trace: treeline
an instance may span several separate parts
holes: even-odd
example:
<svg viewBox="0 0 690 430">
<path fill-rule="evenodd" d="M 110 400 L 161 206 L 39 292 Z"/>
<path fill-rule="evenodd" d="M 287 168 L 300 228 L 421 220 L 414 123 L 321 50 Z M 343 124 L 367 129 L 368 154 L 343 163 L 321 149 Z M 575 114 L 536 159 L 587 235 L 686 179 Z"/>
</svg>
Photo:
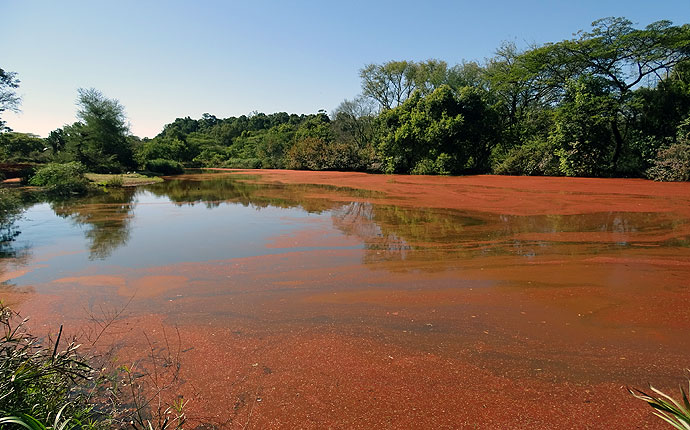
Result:
<svg viewBox="0 0 690 430">
<path fill-rule="evenodd" d="M 658 21 L 638 30 L 624 18 L 607 18 L 593 22 L 591 30 L 578 32 L 574 38 L 521 50 L 511 43 L 504 44 L 485 63 L 467 62 L 452 66 L 441 60 L 399 61 L 367 65 L 360 71 L 362 94 L 342 103 L 328 116 L 324 111 L 309 115 L 257 113 L 222 119 L 206 113 L 199 119 L 177 118 L 152 139 L 139 139 L 127 133 L 122 106 L 92 90 L 81 91 L 79 122 L 54 131 L 47 139 L 9 133 L 1 134 L 3 157 L 42 160 L 79 161 L 92 170 L 109 172 L 140 168 L 219 167 L 345 170 L 413 174 L 460 174 L 487 173 L 525 175 L 606 176 L 648 177 L 663 180 L 689 180 L 690 172 L 690 25 L 675 26 L 669 21 Z"/>
</svg>

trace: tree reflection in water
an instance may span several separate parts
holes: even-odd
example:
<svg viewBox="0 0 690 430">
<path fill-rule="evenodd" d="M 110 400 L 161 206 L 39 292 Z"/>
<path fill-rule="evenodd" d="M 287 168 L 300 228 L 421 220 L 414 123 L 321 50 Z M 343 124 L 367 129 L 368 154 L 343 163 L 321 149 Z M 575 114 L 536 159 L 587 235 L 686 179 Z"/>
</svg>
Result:
<svg viewBox="0 0 690 430">
<path fill-rule="evenodd" d="M 57 216 L 70 219 L 75 223 L 87 226 L 84 234 L 88 242 L 89 256 L 91 260 L 107 258 L 113 251 L 127 242 L 131 233 L 130 224 L 133 216 L 132 211 L 136 205 L 135 190 L 126 188 L 113 190 L 100 194 L 83 198 L 55 201 L 49 203 Z"/>
<path fill-rule="evenodd" d="M 263 184 L 252 182 L 252 176 L 214 174 L 195 174 L 135 189 L 120 189 L 90 197 L 52 202 L 51 206 L 56 214 L 88 227 L 85 232 L 90 252 L 90 259 L 105 259 L 118 247 L 127 243 L 131 233 L 131 223 L 138 195 L 145 193 L 167 199 L 177 206 L 202 204 L 211 209 L 223 204 L 239 204 L 259 210 L 266 207 L 285 208 L 300 208 L 309 213 L 331 213 L 333 226 L 346 235 L 356 237 L 363 242 L 365 250 L 364 263 L 421 260 L 447 261 L 449 265 L 459 264 L 463 259 L 484 255 L 511 255 L 531 257 L 539 254 L 574 252 L 562 245 L 569 242 L 588 245 L 576 252 L 592 252 L 592 247 L 631 246 L 647 237 L 657 237 L 660 231 L 679 231 L 678 219 L 660 214 L 617 212 L 559 215 L 516 216 L 485 213 L 468 213 L 450 209 L 405 207 L 375 203 L 385 201 L 385 195 L 371 191 L 307 184 Z M 604 234 L 595 241 L 592 234 Z"/>
</svg>

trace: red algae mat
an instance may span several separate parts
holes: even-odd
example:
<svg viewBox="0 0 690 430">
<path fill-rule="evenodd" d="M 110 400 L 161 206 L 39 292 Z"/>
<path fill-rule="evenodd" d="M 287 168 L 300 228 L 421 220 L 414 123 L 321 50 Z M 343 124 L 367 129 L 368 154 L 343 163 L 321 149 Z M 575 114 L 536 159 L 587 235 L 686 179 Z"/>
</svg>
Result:
<svg viewBox="0 0 690 430">
<path fill-rule="evenodd" d="M 644 180 L 499 177 L 421 177 L 371 175 L 356 173 L 251 170 L 223 172 L 251 184 L 282 186 L 262 193 L 272 198 L 287 193 L 298 197 L 302 207 L 316 207 L 331 214 L 329 218 L 290 220 L 292 231 L 277 233 L 264 243 L 264 255 L 119 268 L 107 274 L 87 270 L 56 274 L 49 281 L 0 289 L 0 297 L 31 317 L 38 331 L 85 324 L 85 314 L 73 311 L 75 301 L 90 309 L 125 308 L 106 336 L 124 360 L 135 360 L 178 331 L 182 379 L 176 393 L 188 400 L 189 427 L 210 428 L 303 429 L 429 429 L 666 429 L 647 405 L 631 397 L 625 387 L 646 388 L 648 383 L 672 393 L 685 380 L 690 344 L 686 340 L 690 327 L 690 184 L 659 184 Z M 2 280 L 19 279 L 33 267 L 6 268 Z"/>
</svg>

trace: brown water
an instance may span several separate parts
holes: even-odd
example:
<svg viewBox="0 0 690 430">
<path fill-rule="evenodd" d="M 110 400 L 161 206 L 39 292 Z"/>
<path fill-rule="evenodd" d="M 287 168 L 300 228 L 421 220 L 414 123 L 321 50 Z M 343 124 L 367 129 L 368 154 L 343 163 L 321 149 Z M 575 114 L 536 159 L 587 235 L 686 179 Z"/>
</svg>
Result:
<svg viewBox="0 0 690 430">
<path fill-rule="evenodd" d="M 109 339 L 121 349 L 121 356 L 133 360 L 148 349 L 143 332 L 150 338 L 179 329 L 184 393 L 192 421 L 236 428 L 664 428 L 645 405 L 629 396 L 624 386 L 646 387 L 647 382 L 670 391 L 682 381 L 690 352 L 690 185 L 630 180 L 485 177 L 443 178 L 307 172 L 261 171 L 188 175 L 168 182 L 86 199 L 34 206 L 17 226 L 21 233 L 0 264 L 0 298 L 31 317 L 37 329 L 86 326 L 90 315 L 123 309 Z"/>
</svg>

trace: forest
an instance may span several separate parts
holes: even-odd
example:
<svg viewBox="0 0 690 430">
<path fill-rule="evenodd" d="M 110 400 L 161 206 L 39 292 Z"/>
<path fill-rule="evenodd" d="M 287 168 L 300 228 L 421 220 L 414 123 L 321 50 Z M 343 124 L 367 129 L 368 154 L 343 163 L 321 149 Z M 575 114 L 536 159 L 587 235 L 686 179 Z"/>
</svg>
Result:
<svg viewBox="0 0 690 430">
<path fill-rule="evenodd" d="M 130 133 L 123 105 L 94 89 L 79 89 L 77 121 L 52 131 L 47 138 L 11 131 L 0 121 L 0 164 L 79 163 L 86 172 L 113 173 L 140 170 L 169 174 L 188 168 L 212 167 L 365 171 L 376 173 L 456 175 L 489 174 L 597 177 L 639 177 L 669 181 L 690 180 L 690 25 L 659 21 L 637 29 L 628 19 L 611 17 L 594 21 L 589 30 L 576 33 L 571 39 L 521 49 L 509 41 L 496 48 L 494 56 L 482 62 L 469 61 L 451 65 L 442 60 L 396 61 L 366 65 L 360 69 L 361 94 L 339 104 L 330 114 L 322 110 L 312 114 L 258 113 L 222 119 L 207 113 L 198 119 L 178 118 L 166 125 L 155 138 L 138 138 Z M 0 70 L 1 111 L 19 109 L 15 91 L 20 83 L 15 73 Z"/>
</svg>

